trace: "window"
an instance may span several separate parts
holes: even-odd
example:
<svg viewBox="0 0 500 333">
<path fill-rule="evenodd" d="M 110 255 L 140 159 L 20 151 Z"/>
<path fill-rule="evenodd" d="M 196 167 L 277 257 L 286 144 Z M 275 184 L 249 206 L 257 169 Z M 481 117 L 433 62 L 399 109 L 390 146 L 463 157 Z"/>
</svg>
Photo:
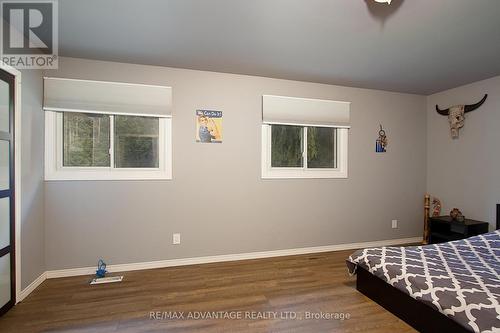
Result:
<svg viewBox="0 0 500 333">
<path fill-rule="evenodd" d="M 271 167 L 275 168 L 278 167 L 290 167 L 323 168 L 337 169 L 337 128 L 309 127 L 305 127 L 282 125 L 271 125 Z M 307 141 L 307 150 L 305 145 Z M 307 136 L 307 140 L 303 139 Z"/>
<path fill-rule="evenodd" d="M 170 138 L 171 118 L 166 118 L 97 114 L 69 112 L 46 112 L 47 149 L 46 164 L 47 171 L 46 180 L 137 179 L 170 179 Z"/>
<path fill-rule="evenodd" d="M 44 78 L 45 142 L 45 180 L 116 180 L 171 179 L 171 121 L 171 87 L 126 83 L 60 78 Z"/>
<path fill-rule="evenodd" d="M 126 116 L 114 116 L 97 114 L 63 113 L 63 167 L 111 167 L 111 147 L 110 122 L 114 120 L 114 168 L 159 168 L 159 119 L 150 117 Z"/>
<path fill-rule="evenodd" d="M 263 178 L 347 178 L 347 129 L 324 127 L 315 127 L 284 125 L 262 125 L 263 136 L 262 141 L 263 161 L 262 170 Z"/>
<path fill-rule="evenodd" d="M 345 118 L 345 110 L 349 111 L 347 103 L 343 102 L 303 99 L 266 95 L 263 101 L 262 150 L 262 178 L 347 178 L 348 119 Z"/>
</svg>

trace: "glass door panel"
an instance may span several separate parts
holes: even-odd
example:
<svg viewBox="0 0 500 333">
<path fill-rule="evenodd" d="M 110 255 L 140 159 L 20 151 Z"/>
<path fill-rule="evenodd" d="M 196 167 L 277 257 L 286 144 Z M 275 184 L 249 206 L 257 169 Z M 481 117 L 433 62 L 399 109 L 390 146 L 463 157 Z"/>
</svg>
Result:
<svg viewBox="0 0 500 333">
<path fill-rule="evenodd" d="M 10 245 L 10 200 L 8 197 L 0 198 L 0 250 Z"/>
<path fill-rule="evenodd" d="M 4 313 L 14 305 L 15 301 L 15 282 L 14 229 L 14 155 L 14 76 L 0 69 L 0 315 Z"/>
<path fill-rule="evenodd" d="M 7 81 L 0 80 L 0 131 L 5 132 L 10 132 L 9 126 L 10 122 L 10 96 L 9 85 Z"/>
<path fill-rule="evenodd" d="M 0 191 L 4 190 L 8 190 L 10 186 L 10 158 L 9 154 L 10 146 L 9 142 L 4 140 L 0 140 Z"/>
<path fill-rule="evenodd" d="M 0 304 L 6 304 L 12 299 L 11 290 L 11 273 L 10 268 L 11 266 L 10 261 L 10 257 L 11 256 L 7 255 L 0 258 Z"/>
</svg>

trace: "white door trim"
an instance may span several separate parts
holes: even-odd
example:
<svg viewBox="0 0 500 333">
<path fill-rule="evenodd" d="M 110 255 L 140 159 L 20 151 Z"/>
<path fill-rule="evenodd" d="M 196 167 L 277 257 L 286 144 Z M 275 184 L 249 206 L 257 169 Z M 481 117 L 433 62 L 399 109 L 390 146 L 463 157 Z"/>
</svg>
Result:
<svg viewBox="0 0 500 333">
<path fill-rule="evenodd" d="M 21 289 L 21 72 L 13 67 L 6 65 L 0 61 L 0 68 L 9 73 L 15 77 L 15 83 L 14 92 L 15 90 L 14 103 L 15 117 L 14 121 L 15 125 L 14 135 L 15 165 L 15 183 L 14 187 L 15 205 L 15 261 L 16 289 L 15 302 L 18 303 L 20 299 Z"/>
</svg>

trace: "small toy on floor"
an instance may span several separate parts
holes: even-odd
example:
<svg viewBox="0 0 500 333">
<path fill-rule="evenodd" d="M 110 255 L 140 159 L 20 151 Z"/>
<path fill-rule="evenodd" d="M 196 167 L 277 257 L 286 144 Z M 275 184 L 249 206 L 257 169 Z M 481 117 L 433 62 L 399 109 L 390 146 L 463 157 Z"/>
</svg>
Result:
<svg viewBox="0 0 500 333">
<path fill-rule="evenodd" d="M 107 272 L 106 268 L 106 264 L 101 258 L 98 262 L 98 266 L 96 272 L 96 277 L 92 279 L 90 283 L 91 285 L 107 283 L 120 282 L 123 280 L 123 276 L 105 277 L 105 276 Z"/>
<path fill-rule="evenodd" d="M 99 259 L 98 264 L 98 266 L 96 272 L 96 278 L 104 278 L 107 272 L 106 269 L 106 263 L 101 259 Z"/>
</svg>

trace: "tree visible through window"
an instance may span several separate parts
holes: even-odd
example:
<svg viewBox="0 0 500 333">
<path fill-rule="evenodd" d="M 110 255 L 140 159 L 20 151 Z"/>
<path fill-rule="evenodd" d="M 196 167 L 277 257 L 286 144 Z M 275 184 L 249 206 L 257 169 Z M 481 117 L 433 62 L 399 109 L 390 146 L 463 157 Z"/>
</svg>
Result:
<svg viewBox="0 0 500 333">
<path fill-rule="evenodd" d="M 115 116 L 115 167 L 120 168 L 157 168 L 159 165 L 158 147 L 159 139 L 159 122 L 158 118 L 127 116 Z"/>
<path fill-rule="evenodd" d="M 102 167 L 125 168 L 159 168 L 159 118 L 150 117 L 92 114 L 63 112 L 63 167 Z M 113 165 L 111 165 L 111 156 L 115 157 Z M 111 134 L 113 138 L 114 144 L 111 148 Z M 114 132 L 110 133 L 111 127 L 114 127 Z"/>
<path fill-rule="evenodd" d="M 110 157 L 109 153 L 110 143 L 110 117 L 106 115 L 75 113 L 63 113 L 63 166 L 74 167 L 110 167 Z"/>
<path fill-rule="evenodd" d="M 272 167 L 303 167 L 303 128 L 298 126 L 273 125 L 271 129 L 272 151 L 271 149 Z"/>
<path fill-rule="evenodd" d="M 333 169 L 337 168 L 337 129 L 329 127 L 310 127 L 283 125 L 271 125 L 271 167 L 276 168 L 300 168 L 317 169 L 322 168 L 329 169 Z M 305 136 L 307 139 L 307 147 L 305 147 Z M 304 161 L 305 157 L 307 154 L 307 161 Z"/>
<path fill-rule="evenodd" d="M 337 148 L 337 131 L 335 128 L 325 127 L 307 127 L 307 168 L 337 168 L 337 159 L 336 154 Z"/>
</svg>

